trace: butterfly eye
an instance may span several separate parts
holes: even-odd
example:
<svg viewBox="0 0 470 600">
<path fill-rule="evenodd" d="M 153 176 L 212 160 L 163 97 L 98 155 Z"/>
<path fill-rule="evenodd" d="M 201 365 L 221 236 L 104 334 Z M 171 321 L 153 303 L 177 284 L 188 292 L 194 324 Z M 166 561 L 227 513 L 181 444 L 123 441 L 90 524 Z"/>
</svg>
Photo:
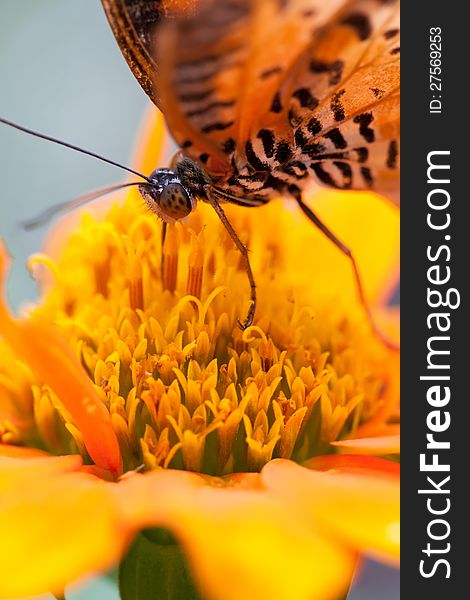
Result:
<svg viewBox="0 0 470 600">
<path fill-rule="evenodd" d="M 177 183 L 168 183 L 162 190 L 158 199 L 158 204 L 161 212 L 166 216 L 176 220 L 182 219 L 190 214 L 193 208 L 193 204 L 189 195 L 186 191 L 183 186 Z"/>
</svg>

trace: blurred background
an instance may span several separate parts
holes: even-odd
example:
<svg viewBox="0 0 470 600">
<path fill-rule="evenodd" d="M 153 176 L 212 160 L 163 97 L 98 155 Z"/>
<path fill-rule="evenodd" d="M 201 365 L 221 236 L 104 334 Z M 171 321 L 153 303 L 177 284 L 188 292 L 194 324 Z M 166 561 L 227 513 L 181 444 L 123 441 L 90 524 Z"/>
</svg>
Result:
<svg viewBox="0 0 470 600">
<path fill-rule="evenodd" d="M 130 162 L 135 137 L 145 111 L 150 104 L 122 57 L 106 20 L 99 0 L 0 0 L 0 79 L 1 83 L 0 114 L 8 119 L 91 150 L 125 164 Z M 24 267 L 28 255 L 39 249 L 47 227 L 26 233 L 20 227 L 21 222 L 38 214 L 42 209 L 106 185 L 125 181 L 126 173 L 97 160 L 24 134 L 0 124 L 0 177 L 3 185 L 0 203 L 0 235 L 5 238 L 14 261 L 9 288 L 10 300 L 14 305 L 34 297 L 35 288 Z"/>
<path fill-rule="evenodd" d="M 134 78 L 123 59 L 106 20 L 99 0 L 0 0 L 0 115 L 22 125 L 70 142 L 127 165 L 131 158 L 136 136 L 150 102 Z M 72 199 L 100 187 L 125 181 L 125 173 L 99 161 L 24 134 L 0 124 L 0 179 L 2 186 L 0 197 L 0 235 L 6 242 L 13 259 L 8 291 L 10 305 L 17 307 L 36 298 L 36 288 L 24 265 L 29 255 L 40 250 L 48 226 L 29 232 L 22 231 L 21 222 L 35 216 L 49 206 Z M 362 570 L 347 600 L 397 600 L 399 595 L 398 571 L 370 562 Z M 67 600 L 118 600 L 114 584 L 110 579 L 103 578 L 69 592 Z"/>
</svg>

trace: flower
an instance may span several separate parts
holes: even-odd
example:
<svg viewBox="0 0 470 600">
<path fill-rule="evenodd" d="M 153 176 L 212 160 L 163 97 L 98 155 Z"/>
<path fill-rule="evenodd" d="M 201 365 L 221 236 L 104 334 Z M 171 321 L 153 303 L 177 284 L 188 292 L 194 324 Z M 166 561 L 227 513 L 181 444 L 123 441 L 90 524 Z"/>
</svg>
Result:
<svg viewBox="0 0 470 600">
<path fill-rule="evenodd" d="M 254 325 L 242 332 L 235 323 L 249 308 L 247 279 L 238 252 L 209 207 L 202 204 L 186 223 L 171 226 L 160 250 L 160 225 L 131 192 L 123 205 L 114 205 L 102 221 L 87 214 L 68 237 L 57 261 L 42 254 L 31 259 L 32 272 L 42 272 L 43 299 L 26 317 L 14 318 L 1 301 L 0 425 L 0 481 L 3 491 L 0 525 L 2 531 L 0 599 L 52 591 L 59 594 L 67 583 L 117 564 L 139 531 L 148 527 L 168 529 L 183 548 L 198 588 L 206 597 L 221 600 L 261 598 L 302 600 L 336 598 L 347 589 L 359 553 L 366 553 L 396 563 L 398 551 L 398 480 L 396 463 L 377 457 L 397 453 L 398 356 L 375 338 L 357 299 L 348 263 L 301 216 L 279 201 L 253 211 L 227 207 L 228 216 L 251 252 L 259 299 Z M 371 194 L 320 192 L 317 201 L 357 253 L 369 296 L 377 305 L 377 318 L 393 333 L 396 317 L 380 305 L 381 293 L 395 264 L 397 221 L 392 209 Z M 361 223 L 373 218 L 381 241 L 371 255 Z M 4 280 L 8 260 L 5 249 L 1 250 L 0 269 Z M 159 116 L 152 130 L 153 140 L 162 133 Z"/>
</svg>

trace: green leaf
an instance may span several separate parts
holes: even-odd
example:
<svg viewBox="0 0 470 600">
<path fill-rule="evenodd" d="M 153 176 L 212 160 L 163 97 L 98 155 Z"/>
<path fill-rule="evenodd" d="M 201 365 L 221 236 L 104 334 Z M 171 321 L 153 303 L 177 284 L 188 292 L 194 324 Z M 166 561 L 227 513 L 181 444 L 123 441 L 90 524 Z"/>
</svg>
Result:
<svg viewBox="0 0 470 600">
<path fill-rule="evenodd" d="M 201 600 L 191 579 L 185 557 L 180 547 L 166 530 L 158 529 L 142 531 L 135 540 L 121 564 L 119 571 L 119 587 L 122 600 Z"/>
</svg>

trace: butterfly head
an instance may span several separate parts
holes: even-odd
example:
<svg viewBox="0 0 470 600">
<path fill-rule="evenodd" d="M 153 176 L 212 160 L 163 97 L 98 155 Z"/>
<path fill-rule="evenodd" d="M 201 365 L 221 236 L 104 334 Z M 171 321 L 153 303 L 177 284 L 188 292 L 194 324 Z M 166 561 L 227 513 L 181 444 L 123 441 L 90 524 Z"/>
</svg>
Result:
<svg viewBox="0 0 470 600">
<path fill-rule="evenodd" d="M 149 177 L 150 183 L 146 183 L 139 186 L 139 190 L 147 206 L 165 222 L 170 223 L 183 219 L 189 215 L 195 207 L 195 198 L 188 188 L 184 185 L 179 174 L 171 169 L 156 169 Z"/>
</svg>

